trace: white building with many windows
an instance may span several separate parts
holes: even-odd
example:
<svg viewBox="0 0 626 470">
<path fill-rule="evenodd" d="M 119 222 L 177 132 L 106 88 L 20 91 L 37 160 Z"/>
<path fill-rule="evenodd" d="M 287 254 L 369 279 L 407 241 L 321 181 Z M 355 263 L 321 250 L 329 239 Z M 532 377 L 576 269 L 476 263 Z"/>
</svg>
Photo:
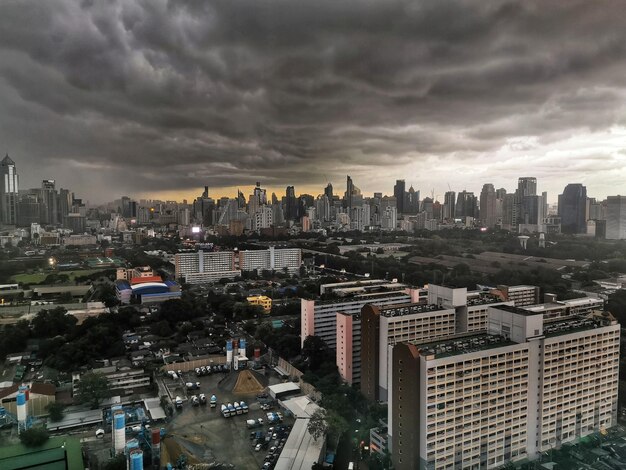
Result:
<svg viewBox="0 0 626 470">
<path fill-rule="evenodd" d="M 399 470 L 471 468 L 490 469 L 527 458 L 534 458 L 540 453 L 617 424 L 617 408 L 620 326 L 610 314 L 601 312 L 549 321 L 541 313 L 504 305 L 489 308 L 488 332 L 456 335 L 436 342 L 411 341 L 395 345 L 393 352 L 389 407 L 389 440 L 395 468 Z"/>
</svg>

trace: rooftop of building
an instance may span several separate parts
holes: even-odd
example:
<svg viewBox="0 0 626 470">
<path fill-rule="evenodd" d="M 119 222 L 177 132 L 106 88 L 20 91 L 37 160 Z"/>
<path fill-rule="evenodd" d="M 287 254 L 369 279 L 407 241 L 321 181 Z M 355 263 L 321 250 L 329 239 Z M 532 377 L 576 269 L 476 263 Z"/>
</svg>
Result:
<svg viewBox="0 0 626 470">
<path fill-rule="evenodd" d="M 358 294 L 348 297 L 318 301 L 318 305 L 327 305 L 347 303 L 361 301 L 368 303 L 376 303 L 376 301 L 394 297 L 405 296 L 408 300 L 410 296 L 400 289 L 401 290 L 389 291 L 371 292 L 363 294 Z"/>
<path fill-rule="evenodd" d="M 493 294 L 481 291 L 471 291 L 467 293 L 467 306 L 483 305 L 497 303 L 505 301 L 498 296 Z"/>
<path fill-rule="evenodd" d="M 543 331 L 545 337 L 552 337 L 581 331 L 590 330 L 611 325 L 616 323 L 616 320 L 607 312 L 599 312 L 599 311 L 590 316 L 576 316 L 544 324 Z"/>
<path fill-rule="evenodd" d="M 517 344 L 503 336 L 485 333 L 478 333 L 476 334 L 465 334 L 455 335 L 440 341 L 428 343 L 411 342 L 419 347 L 421 356 L 432 356 L 436 359 L 474 352 Z"/>
<path fill-rule="evenodd" d="M 78 439 L 67 436 L 59 436 L 48 439 L 43 445 L 33 448 L 25 446 L 21 444 L 10 446 L 0 447 L 0 468 L 7 469 L 16 468 L 44 468 L 48 470 L 81 470 L 85 468 L 82 456 L 80 443 Z"/>
<path fill-rule="evenodd" d="M 531 285 L 516 285 L 512 286 L 498 286 L 500 287 L 504 287 L 508 288 L 509 292 L 516 290 L 520 290 L 535 289 L 537 288 L 537 286 Z"/>
<path fill-rule="evenodd" d="M 445 308 L 432 304 L 428 304 L 407 303 L 403 304 L 388 306 L 384 306 L 380 308 L 380 315 L 386 317 L 395 317 L 423 313 L 428 313 L 436 311 L 446 310 Z"/>
<path fill-rule="evenodd" d="M 526 308 L 512 306 L 510 305 L 498 305 L 496 308 L 503 311 L 520 315 L 527 316 L 541 315 L 541 312 L 532 311 Z"/>
</svg>

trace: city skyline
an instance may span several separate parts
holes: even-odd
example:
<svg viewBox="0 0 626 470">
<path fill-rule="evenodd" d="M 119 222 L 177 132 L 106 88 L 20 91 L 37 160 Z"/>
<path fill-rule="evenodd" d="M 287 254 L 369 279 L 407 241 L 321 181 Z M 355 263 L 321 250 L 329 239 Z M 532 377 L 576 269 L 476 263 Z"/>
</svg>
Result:
<svg viewBox="0 0 626 470">
<path fill-rule="evenodd" d="M 298 192 L 310 192 L 349 173 L 365 193 L 388 192 L 401 177 L 424 193 L 444 194 L 448 184 L 458 191 L 465 188 L 478 194 L 484 182 L 510 190 L 519 174 L 534 174 L 553 200 L 568 183 L 583 183 L 596 198 L 626 193 L 622 48 L 626 34 L 621 17 L 613 9 L 579 2 L 552 4 L 530 2 L 505 4 L 453 2 L 318 2 L 302 5 L 285 2 L 202 3 L 126 2 L 94 3 L 57 0 L 49 2 L 3 2 L 0 6 L 0 105 L 6 110 L 0 117 L 0 149 L 19 163 L 23 187 L 36 186 L 40 178 L 51 178 L 96 202 L 105 202 L 113 193 L 162 199 L 191 197 L 206 183 L 220 196 L 228 188 L 245 187 L 260 179 L 270 191 L 293 184 Z"/>
</svg>

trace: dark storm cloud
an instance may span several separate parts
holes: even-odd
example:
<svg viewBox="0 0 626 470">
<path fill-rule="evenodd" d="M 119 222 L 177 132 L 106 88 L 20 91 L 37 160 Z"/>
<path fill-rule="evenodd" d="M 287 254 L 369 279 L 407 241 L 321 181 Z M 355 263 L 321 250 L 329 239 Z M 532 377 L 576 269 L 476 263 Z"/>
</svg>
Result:
<svg viewBox="0 0 626 470">
<path fill-rule="evenodd" d="M 579 132 L 599 132 L 624 124 L 626 21 L 617 2 L 495 1 L 337 1 L 295 2 L 291 0 L 249 1 L 99 1 L 51 0 L 44 2 L 4 0 L 0 5 L 0 142 L 17 160 L 23 180 L 33 185 L 42 177 L 55 177 L 87 197 L 103 200 L 120 193 L 184 190 L 208 184 L 212 186 L 248 185 L 258 179 L 269 185 L 323 185 L 326 176 L 355 170 L 365 182 L 384 181 L 386 186 L 395 177 L 434 158 L 449 165 L 493 157 L 518 159 L 516 152 L 530 152 Z M 552 178 L 549 164 L 538 177 Z M 585 156 L 602 158 L 602 152 Z"/>
</svg>

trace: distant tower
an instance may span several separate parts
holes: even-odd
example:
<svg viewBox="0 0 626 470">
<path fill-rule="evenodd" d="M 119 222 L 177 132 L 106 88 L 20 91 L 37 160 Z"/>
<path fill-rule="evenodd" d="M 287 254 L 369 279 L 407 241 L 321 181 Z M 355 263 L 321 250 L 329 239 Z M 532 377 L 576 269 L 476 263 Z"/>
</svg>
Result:
<svg viewBox="0 0 626 470">
<path fill-rule="evenodd" d="M 539 234 L 539 247 L 541 248 L 545 248 L 545 232 L 544 234 L 543 232 Z"/>
<path fill-rule="evenodd" d="M 17 225 L 17 220 L 18 185 L 18 176 L 16 171 L 15 162 L 7 155 L 0 162 L 0 224 L 9 225 Z"/>
<path fill-rule="evenodd" d="M 525 250 L 527 249 L 527 244 L 529 237 L 527 236 L 518 236 L 518 239 L 522 248 Z"/>
</svg>

